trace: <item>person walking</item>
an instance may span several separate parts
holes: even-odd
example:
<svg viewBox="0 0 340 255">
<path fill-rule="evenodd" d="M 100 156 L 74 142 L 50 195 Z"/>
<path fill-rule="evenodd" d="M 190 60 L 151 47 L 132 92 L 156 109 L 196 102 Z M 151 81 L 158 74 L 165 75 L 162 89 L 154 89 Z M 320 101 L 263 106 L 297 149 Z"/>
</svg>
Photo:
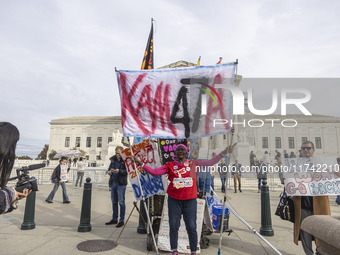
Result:
<svg viewBox="0 0 340 255">
<path fill-rule="evenodd" d="M 234 181 L 234 189 L 236 194 L 237 192 L 237 181 L 238 183 L 238 187 L 240 192 L 242 192 L 241 187 L 241 169 L 242 165 L 238 163 L 238 160 L 235 160 L 235 164 L 232 165 L 232 174 Z"/>
<path fill-rule="evenodd" d="M 74 158 L 73 161 L 73 167 L 75 167 L 77 163 L 77 158 Z"/>
<path fill-rule="evenodd" d="M 76 188 L 78 184 L 78 180 L 79 182 L 79 187 L 81 187 L 83 179 L 85 167 L 85 162 L 83 161 L 83 157 L 80 157 L 80 158 L 77 165 L 77 179 L 75 185 Z"/>
<path fill-rule="evenodd" d="M 225 193 L 226 185 L 227 174 L 228 170 L 226 165 L 225 162 L 224 158 L 222 158 L 220 162 L 220 164 L 218 164 L 218 170 L 221 181 L 222 186 L 221 187 L 221 192 L 224 193 Z"/>
<path fill-rule="evenodd" d="M 255 166 L 255 162 L 256 156 L 252 150 L 250 153 L 250 157 L 249 155 L 250 159 L 250 166 L 252 169 L 252 166 Z"/>
<path fill-rule="evenodd" d="M 296 158 L 296 156 L 294 152 L 292 151 L 289 156 L 289 158 Z"/>
<path fill-rule="evenodd" d="M 262 192 L 261 191 L 261 184 L 262 180 L 267 180 L 267 166 L 262 162 L 261 161 L 259 165 L 258 163 L 258 167 L 257 171 L 258 170 L 257 174 L 258 182 L 258 193 Z"/>
<path fill-rule="evenodd" d="M 125 195 L 127 183 L 127 172 L 125 163 L 122 157 L 121 158 L 121 153 L 123 149 L 121 146 L 117 146 L 115 150 L 116 154 L 112 157 L 110 159 L 111 162 L 107 172 L 108 175 L 110 175 L 109 185 L 111 188 L 111 198 L 113 214 L 112 215 L 112 219 L 108 222 L 105 223 L 106 225 L 117 224 L 116 227 L 118 228 L 124 226 L 125 212 L 126 207 L 125 204 Z M 118 204 L 120 208 L 120 213 L 118 216 Z M 119 221 L 117 220 L 119 215 Z"/>
<path fill-rule="evenodd" d="M 66 184 L 68 177 L 68 172 L 70 168 L 70 164 L 68 164 L 68 160 L 67 157 L 61 157 L 59 164 L 54 170 L 52 177 L 52 181 L 54 182 L 54 188 L 46 199 L 45 201 L 48 203 L 52 203 L 53 198 L 59 187 L 61 184 L 63 195 L 63 203 L 68 204 L 70 203 L 69 198 L 67 194 L 66 188 Z"/>
<path fill-rule="evenodd" d="M 213 190 L 215 190 L 214 187 L 215 172 L 216 167 L 214 168 L 210 168 L 210 172 L 211 180 L 210 185 Z"/>
<path fill-rule="evenodd" d="M 286 150 L 284 150 L 284 158 L 289 158 L 289 156 Z"/>
<path fill-rule="evenodd" d="M 269 153 L 267 152 L 269 151 L 265 151 L 265 152 L 262 158 L 262 162 L 268 166 L 271 162 L 271 158 Z M 281 158 L 281 155 L 280 156 Z"/>
</svg>

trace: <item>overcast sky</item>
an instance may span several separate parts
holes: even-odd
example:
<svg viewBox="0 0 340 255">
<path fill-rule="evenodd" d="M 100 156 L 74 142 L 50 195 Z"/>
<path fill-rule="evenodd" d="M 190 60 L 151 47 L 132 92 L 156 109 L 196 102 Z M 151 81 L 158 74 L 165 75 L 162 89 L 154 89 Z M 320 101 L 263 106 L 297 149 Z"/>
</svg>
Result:
<svg viewBox="0 0 340 255">
<path fill-rule="evenodd" d="M 19 128 L 21 136 L 17 149 L 17 155 L 27 155 L 35 157 L 49 141 L 49 122 L 53 119 L 76 116 L 109 116 L 120 115 L 120 102 L 114 69 L 140 69 L 141 63 L 150 29 L 151 17 L 155 18 L 154 55 L 156 68 L 181 60 L 197 63 L 198 56 L 202 56 L 200 65 L 214 65 L 221 56 L 224 62 L 230 62 L 239 59 L 238 73 L 245 77 L 317 77 L 322 78 L 329 77 L 338 78 L 340 74 L 340 1 L 289 0 L 285 1 L 146 1 L 124 1 L 102 0 L 98 1 L 48 0 L 18 0 L 16 1 L 2 1 L 0 5 L 0 95 L 0 121 L 9 121 Z M 340 92 L 339 86 L 314 88 L 312 98 L 319 98 L 315 104 L 314 113 L 327 114 L 340 117 L 339 105 L 335 92 Z M 259 90 L 258 95 L 264 94 Z"/>
</svg>

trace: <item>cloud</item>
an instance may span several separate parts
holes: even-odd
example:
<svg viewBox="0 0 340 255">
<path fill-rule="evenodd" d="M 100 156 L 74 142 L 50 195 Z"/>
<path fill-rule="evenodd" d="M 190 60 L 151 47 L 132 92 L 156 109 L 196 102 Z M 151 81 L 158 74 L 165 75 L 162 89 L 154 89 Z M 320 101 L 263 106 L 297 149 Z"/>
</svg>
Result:
<svg viewBox="0 0 340 255">
<path fill-rule="evenodd" d="M 176 1 L 105 1 L 35 1 L 4 2 L 0 11 L 0 27 L 2 34 L 0 41 L 0 82 L 1 86 L 0 119 L 12 122 L 17 125 L 21 133 L 21 142 L 24 147 L 38 143 L 41 149 L 34 149 L 31 155 L 35 157 L 49 140 L 49 121 L 60 117 L 102 115 L 120 115 L 120 99 L 114 69 L 139 69 L 150 29 L 150 17 L 156 19 L 154 43 L 155 68 L 180 60 L 184 60 L 196 63 L 198 56 L 202 56 L 201 65 L 215 64 L 221 56 L 226 63 L 239 59 L 238 73 L 246 77 L 339 77 L 340 37 L 338 32 L 340 24 L 338 12 L 340 3 L 333 1 L 294 1 L 273 2 L 267 1 Z M 325 114 L 340 116 L 334 108 L 321 110 Z M 331 87 L 328 93 L 332 96 L 337 88 Z"/>
</svg>

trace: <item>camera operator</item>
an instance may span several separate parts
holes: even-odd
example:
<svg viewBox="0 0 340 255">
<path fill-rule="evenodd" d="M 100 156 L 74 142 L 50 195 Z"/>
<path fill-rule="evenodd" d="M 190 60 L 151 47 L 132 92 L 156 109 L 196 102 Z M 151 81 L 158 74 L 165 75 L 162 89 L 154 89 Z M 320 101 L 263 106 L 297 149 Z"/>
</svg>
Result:
<svg viewBox="0 0 340 255">
<path fill-rule="evenodd" d="M 18 200 L 22 198 L 27 197 L 30 192 L 27 188 L 21 193 L 16 191 L 15 187 L 6 187 L 9 178 L 14 164 L 15 156 L 15 151 L 16 145 L 20 135 L 18 130 L 15 126 L 10 123 L 6 122 L 0 122 L 0 215 L 11 211 L 16 208 L 12 205 L 14 201 Z"/>
</svg>

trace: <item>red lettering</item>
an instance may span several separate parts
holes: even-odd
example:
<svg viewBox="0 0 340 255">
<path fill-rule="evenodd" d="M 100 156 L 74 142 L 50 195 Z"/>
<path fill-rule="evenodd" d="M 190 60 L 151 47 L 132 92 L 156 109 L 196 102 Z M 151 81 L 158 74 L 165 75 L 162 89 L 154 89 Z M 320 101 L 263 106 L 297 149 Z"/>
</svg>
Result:
<svg viewBox="0 0 340 255">
<path fill-rule="evenodd" d="M 208 118 L 207 116 L 205 119 L 205 133 L 208 134 L 210 133 L 210 127 L 212 116 L 218 113 L 219 113 L 221 119 L 226 119 L 226 114 L 223 107 L 222 104 L 218 103 L 217 106 L 213 106 L 213 101 L 211 97 L 210 96 L 208 100 L 207 111 L 207 115 L 205 115 L 210 117 Z M 216 75 L 212 85 L 212 87 L 215 87 L 215 84 L 221 84 L 221 75 L 219 74 L 217 75 Z M 223 94 L 224 96 L 223 90 L 224 89 L 221 88 L 217 89 L 218 95 L 220 96 L 222 103 L 223 101 Z M 226 129 L 230 131 L 230 127 L 229 122 L 225 124 L 224 124 Z"/>
<path fill-rule="evenodd" d="M 300 183 L 298 187 L 299 192 L 302 194 L 306 194 L 307 192 L 307 190 L 304 184 L 302 183 Z"/>
<path fill-rule="evenodd" d="M 295 193 L 297 189 L 296 187 L 295 189 L 295 184 L 292 182 L 288 183 L 286 186 L 286 190 L 288 194 L 295 194 Z"/>
<path fill-rule="evenodd" d="M 152 92 L 150 84 L 144 86 L 142 90 L 140 98 L 139 97 L 136 109 L 132 104 L 132 102 L 137 100 L 132 100 L 139 86 L 147 75 L 147 73 L 140 74 L 137 78 L 129 92 L 127 90 L 127 79 L 126 74 L 120 73 L 119 79 L 121 88 L 122 112 L 122 123 L 123 127 L 126 125 L 127 111 L 132 117 L 144 135 L 151 135 L 155 130 L 157 126 L 157 120 L 159 119 L 161 127 L 164 131 L 166 124 L 175 137 L 177 133 L 175 126 L 171 123 L 170 118 L 170 111 L 169 98 L 170 86 L 168 83 L 165 87 L 164 93 L 162 98 L 163 82 L 158 85 L 156 89 L 155 95 L 156 96 L 152 97 Z M 145 120 L 140 119 L 139 114 L 145 108 L 148 113 L 151 119 L 151 131 L 147 125 L 147 128 L 144 124 Z"/>
<path fill-rule="evenodd" d="M 313 176 L 313 180 L 318 181 L 320 181 L 322 177 L 322 174 L 320 173 L 314 173 Z"/>
<path fill-rule="evenodd" d="M 302 177 L 299 176 L 299 173 L 294 173 L 294 177 L 296 181 L 296 182 L 301 183 L 307 183 L 312 181 L 313 179 L 311 173 L 307 173 L 303 173 Z M 304 175 L 306 174 L 306 176 Z"/>
</svg>

